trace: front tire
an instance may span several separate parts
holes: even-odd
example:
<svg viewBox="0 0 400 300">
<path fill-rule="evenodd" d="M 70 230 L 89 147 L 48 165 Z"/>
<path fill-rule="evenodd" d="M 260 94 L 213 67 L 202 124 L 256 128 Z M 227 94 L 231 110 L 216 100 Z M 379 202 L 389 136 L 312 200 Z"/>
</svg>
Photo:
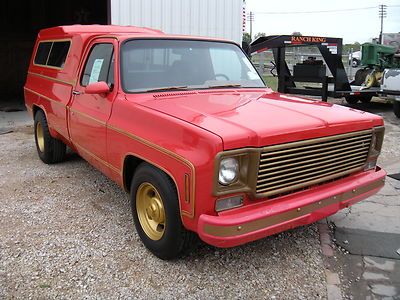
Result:
<svg viewBox="0 0 400 300">
<path fill-rule="evenodd" d="M 393 103 L 393 109 L 394 113 L 398 119 L 399 117 L 400 119 L 400 101 L 398 101 L 394 100 Z"/>
<path fill-rule="evenodd" d="M 176 258 L 183 254 L 190 246 L 193 242 L 193 233 L 185 229 L 181 221 L 179 202 L 176 189 L 174 184 L 167 174 L 156 168 L 146 163 L 142 163 L 138 167 L 132 180 L 130 197 L 132 213 L 136 229 L 144 245 L 155 255 L 161 259 L 168 260 Z"/>
<path fill-rule="evenodd" d="M 51 164 L 63 161 L 65 159 L 66 151 L 66 145 L 62 141 L 52 137 L 50 133 L 46 117 L 43 111 L 40 110 L 36 112 L 34 119 L 34 127 L 35 141 L 38 154 L 40 158 L 43 162 L 47 164 Z"/>
</svg>

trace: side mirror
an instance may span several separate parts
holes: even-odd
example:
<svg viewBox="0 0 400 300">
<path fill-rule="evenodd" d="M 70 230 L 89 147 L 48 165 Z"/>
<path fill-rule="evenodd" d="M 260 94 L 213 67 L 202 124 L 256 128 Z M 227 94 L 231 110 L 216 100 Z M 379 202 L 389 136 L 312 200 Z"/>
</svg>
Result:
<svg viewBox="0 0 400 300">
<path fill-rule="evenodd" d="M 106 94 L 110 92 L 110 88 L 106 82 L 102 81 L 98 82 L 95 82 L 90 84 L 86 87 L 85 92 L 87 94 Z"/>
</svg>

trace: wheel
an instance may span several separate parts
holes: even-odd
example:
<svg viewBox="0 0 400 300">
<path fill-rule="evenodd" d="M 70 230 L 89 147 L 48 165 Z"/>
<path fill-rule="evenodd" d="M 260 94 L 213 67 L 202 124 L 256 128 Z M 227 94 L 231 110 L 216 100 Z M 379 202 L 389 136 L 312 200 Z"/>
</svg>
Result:
<svg viewBox="0 0 400 300">
<path fill-rule="evenodd" d="M 162 171 L 146 163 L 142 163 L 138 167 L 132 180 L 130 197 L 132 213 L 136 229 L 144 245 L 155 255 L 163 260 L 167 260 L 176 258 L 183 254 L 193 243 L 193 233 L 185 229 L 181 221 L 179 205 L 177 193 L 175 186 L 171 179 Z"/>
<path fill-rule="evenodd" d="M 358 67 L 359 63 L 359 61 L 358 60 L 353 58 L 351 64 L 352 67 L 354 68 Z"/>
<path fill-rule="evenodd" d="M 35 141 L 38 154 L 40 158 L 44 163 L 49 164 L 60 162 L 65 159 L 66 151 L 66 145 L 62 141 L 52 137 L 50 134 L 46 117 L 43 111 L 40 110 L 36 112 L 34 119 L 34 127 Z"/>
<path fill-rule="evenodd" d="M 393 103 L 393 109 L 394 113 L 398 119 L 399 117 L 400 119 L 400 101 L 398 101 L 394 100 Z"/>
<path fill-rule="evenodd" d="M 360 86 L 364 83 L 367 76 L 371 71 L 370 69 L 360 69 L 355 73 L 354 85 Z"/>
<path fill-rule="evenodd" d="M 359 97 L 352 95 L 347 95 L 349 96 L 345 96 L 346 102 L 350 104 L 355 104 L 359 101 Z"/>
<path fill-rule="evenodd" d="M 372 98 L 372 96 L 368 96 L 364 95 L 366 96 L 361 96 L 360 99 L 361 102 L 365 104 L 367 104 L 371 102 Z"/>
</svg>

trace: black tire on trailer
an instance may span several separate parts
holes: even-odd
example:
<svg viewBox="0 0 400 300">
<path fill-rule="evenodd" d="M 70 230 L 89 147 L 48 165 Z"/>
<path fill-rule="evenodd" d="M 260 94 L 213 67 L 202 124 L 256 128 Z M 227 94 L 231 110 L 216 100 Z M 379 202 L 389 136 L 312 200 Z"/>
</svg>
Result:
<svg viewBox="0 0 400 300">
<path fill-rule="evenodd" d="M 347 102 L 347 103 L 352 104 L 357 104 L 359 100 L 359 97 L 357 96 L 351 95 L 347 95 L 349 96 L 345 96 L 345 98 Z"/>
<path fill-rule="evenodd" d="M 400 101 L 393 100 L 393 109 L 394 113 L 398 119 L 399 117 L 400 119 Z"/>
<path fill-rule="evenodd" d="M 360 86 L 364 83 L 367 76 L 371 71 L 370 69 L 360 69 L 355 73 L 354 85 Z"/>
<path fill-rule="evenodd" d="M 38 110 L 35 114 L 34 119 L 34 129 L 35 141 L 38 154 L 40 158 L 43 162 L 47 164 L 51 164 L 60 162 L 64 160 L 66 155 L 66 145 L 60 140 L 52 137 L 50 133 L 46 117 L 42 110 Z"/>
<path fill-rule="evenodd" d="M 146 247 L 155 255 L 161 259 L 166 260 L 177 258 L 186 252 L 193 245 L 195 237 L 194 233 L 185 229 L 182 223 L 180 214 L 179 201 L 175 185 L 168 175 L 159 169 L 147 163 L 143 163 L 139 165 L 131 182 L 130 197 L 131 208 L 135 226 L 139 236 Z"/>
<path fill-rule="evenodd" d="M 373 96 L 369 95 L 362 95 L 364 96 L 360 96 L 360 101 L 365 104 L 367 104 L 371 102 Z"/>
<path fill-rule="evenodd" d="M 351 64 L 352 67 L 355 68 L 359 66 L 359 61 L 357 59 L 353 58 Z"/>
</svg>

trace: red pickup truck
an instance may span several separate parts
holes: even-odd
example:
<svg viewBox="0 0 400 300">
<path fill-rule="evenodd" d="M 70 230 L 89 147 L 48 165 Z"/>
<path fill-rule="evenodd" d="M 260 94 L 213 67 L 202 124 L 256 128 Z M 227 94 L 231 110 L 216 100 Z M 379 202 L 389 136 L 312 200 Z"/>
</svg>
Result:
<svg viewBox="0 0 400 300">
<path fill-rule="evenodd" d="M 199 37 L 167 35 L 157 30 L 125 26 L 76 25 L 44 29 L 39 34 L 34 48 L 24 91 L 26 105 L 33 117 L 37 152 L 42 161 L 49 164 L 60 162 L 66 157 L 66 145 L 130 193 L 132 213 L 138 234 L 148 249 L 163 260 L 179 256 L 191 243 L 193 235 L 197 233 L 203 241 L 218 247 L 236 246 L 324 218 L 375 193 L 384 185 L 385 171 L 376 166 L 384 135 L 382 117 L 341 106 L 277 93 L 268 88 L 239 46 L 229 41 Z"/>
</svg>

